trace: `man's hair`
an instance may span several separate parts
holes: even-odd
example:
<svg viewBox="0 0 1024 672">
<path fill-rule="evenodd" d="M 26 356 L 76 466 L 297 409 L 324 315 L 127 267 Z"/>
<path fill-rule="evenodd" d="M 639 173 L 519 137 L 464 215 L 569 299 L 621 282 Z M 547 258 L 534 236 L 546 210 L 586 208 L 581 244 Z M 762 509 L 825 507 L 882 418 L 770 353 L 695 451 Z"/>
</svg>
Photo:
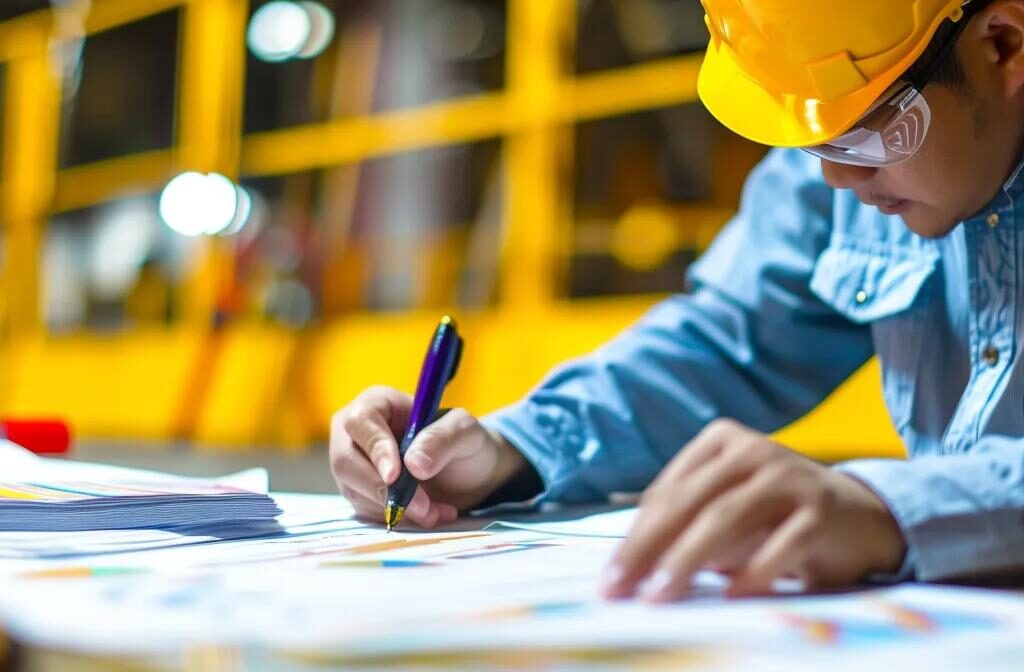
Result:
<svg viewBox="0 0 1024 672">
<path fill-rule="evenodd" d="M 930 81 L 962 92 L 969 92 L 971 88 L 966 74 L 955 48 L 942 57 L 933 76 Z M 944 46 L 949 34 L 946 30 L 940 28 L 914 66 L 933 62 L 939 55 Z M 960 20 L 965 21 L 973 20 L 974 16 L 992 2 L 992 0 L 972 0 L 965 8 L 965 16 Z"/>
<path fill-rule="evenodd" d="M 970 85 L 965 71 L 958 55 L 954 49 L 942 57 L 930 82 L 959 91 L 970 91 Z M 920 58 L 919 62 L 929 62 L 937 56 L 943 45 L 933 39 Z"/>
</svg>

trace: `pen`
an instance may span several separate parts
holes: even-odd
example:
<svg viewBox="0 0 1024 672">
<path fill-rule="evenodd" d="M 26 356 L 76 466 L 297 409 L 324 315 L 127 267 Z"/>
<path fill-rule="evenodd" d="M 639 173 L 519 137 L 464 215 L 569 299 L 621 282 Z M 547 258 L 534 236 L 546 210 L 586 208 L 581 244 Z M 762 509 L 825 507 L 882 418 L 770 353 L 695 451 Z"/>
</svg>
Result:
<svg viewBox="0 0 1024 672">
<path fill-rule="evenodd" d="M 419 484 L 409 472 L 404 462 L 406 452 L 419 432 L 433 421 L 438 412 L 441 399 L 445 386 L 455 375 L 462 352 L 463 342 L 457 331 L 455 320 L 449 316 L 444 316 L 434 333 L 423 363 L 411 411 L 408 425 L 399 447 L 401 470 L 399 477 L 388 489 L 385 511 L 385 523 L 389 532 L 399 523 Z"/>
</svg>

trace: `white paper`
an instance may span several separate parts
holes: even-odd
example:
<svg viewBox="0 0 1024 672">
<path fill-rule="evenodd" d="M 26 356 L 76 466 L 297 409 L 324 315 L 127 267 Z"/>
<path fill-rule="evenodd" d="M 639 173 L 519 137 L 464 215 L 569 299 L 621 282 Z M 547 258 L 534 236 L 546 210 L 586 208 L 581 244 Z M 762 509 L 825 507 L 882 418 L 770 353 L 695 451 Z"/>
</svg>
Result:
<svg viewBox="0 0 1024 672">
<path fill-rule="evenodd" d="M 166 653 L 213 642 L 267 650 L 313 652 L 347 669 L 368 661 L 444 652 L 579 650 L 680 652 L 680 659 L 706 663 L 709 669 L 783 669 L 787 670 L 908 669 L 915 658 L 929 660 L 929 670 L 960 669 L 985 670 L 1018 669 L 1024 636 L 1024 597 L 982 590 L 914 585 L 849 594 L 723 601 L 724 577 L 705 572 L 697 576 L 693 597 L 679 604 L 655 608 L 634 602 L 605 603 L 598 595 L 598 579 L 627 522 L 627 511 L 576 521 L 543 522 L 531 528 L 483 527 L 487 521 L 462 521 L 453 529 L 391 533 L 356 520 L 338 496 L 279 496 L 289 533 L 272 538 L 221 542 L 62 561 L 0 562 L 0 616 L 14 635 L 30 643 L 99 652 Z M 947 663 L 973 660 L 985 663 L 956 669 Z M 102 575 L 73 577 L 89 568 Z M 870 667 L 858 667 L 850 661 L 870 661 Z"/>
<path fill-rule="evenodd" d="M 639 511 L 635 508 L 624 509 L 597 513 L 577 518 L 562 520 L 556 518 L 545 520 L 543 513 L 538 520 L 518 519 L 497 521 L 491 524 L 492 529 L 504 528 L 529 530 L 569 536 L 578 536 L 616 538 L 625 538 L 637 517 Z M 547 514 L 551 516 L 560 514 Z"/>
</svg>

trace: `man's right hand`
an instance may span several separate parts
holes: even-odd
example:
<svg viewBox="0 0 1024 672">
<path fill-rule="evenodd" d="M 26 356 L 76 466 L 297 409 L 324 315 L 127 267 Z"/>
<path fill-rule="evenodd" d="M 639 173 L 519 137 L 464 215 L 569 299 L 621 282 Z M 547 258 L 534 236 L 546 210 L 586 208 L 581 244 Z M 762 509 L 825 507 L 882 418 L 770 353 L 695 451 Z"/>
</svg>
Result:
<svg viewBox="0 0 1024 672">
<path fill-rule="evenodd" d="M 421 483 L 404 516 L 425 528 L 454 521 L 461 511 L 469 509 L 483 501 L 524 466 L 525 460 L 519 452 L 498 433 L 490 431 L 464 409 L 453 409 L 419 432 L 406 454 L 405 463 L 411 474 Z M 360 517 L 372 520 L 383 519 L 387 488 L 400 474 L 398 439 L 406 430 L 412 405 L 412 397 L 396 389 L 378 386 L 366 390 L 334 416 L 331 429 L 330 456 L 332 472 L 341 492 L 352 504 Z"/>
</svg>

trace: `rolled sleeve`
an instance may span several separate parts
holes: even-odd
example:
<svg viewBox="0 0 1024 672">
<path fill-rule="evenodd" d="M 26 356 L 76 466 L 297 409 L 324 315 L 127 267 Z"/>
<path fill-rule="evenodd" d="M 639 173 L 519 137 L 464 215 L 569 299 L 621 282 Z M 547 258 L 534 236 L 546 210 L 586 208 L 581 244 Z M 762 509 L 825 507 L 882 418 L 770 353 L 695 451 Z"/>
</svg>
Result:
<svg viewBox="0 0 1024 672">
<path fill-rule="evenodd" d="M 676 295 L 655 306 L 643 319 L 598 351 L 557 368 L 523 400 L 482 420 L 517 446 L 541 476 L 545 489 L 541 499 L 576 502 L 604 500 L 612 493 L 643 490 L 671 458 L 709 421 L 728 416 L 760 431 L 773 432 L 811 410 L 874 353 L 869 329 L 842 317 L 810 291 L 809 282 L 817 259 L 830 239 L 833 192 L 823 182 L 818 163 L 801 152 L 772 152 L 748 180 L 740 211 L 689 274 L 693 293 Z"/>
</svg>

